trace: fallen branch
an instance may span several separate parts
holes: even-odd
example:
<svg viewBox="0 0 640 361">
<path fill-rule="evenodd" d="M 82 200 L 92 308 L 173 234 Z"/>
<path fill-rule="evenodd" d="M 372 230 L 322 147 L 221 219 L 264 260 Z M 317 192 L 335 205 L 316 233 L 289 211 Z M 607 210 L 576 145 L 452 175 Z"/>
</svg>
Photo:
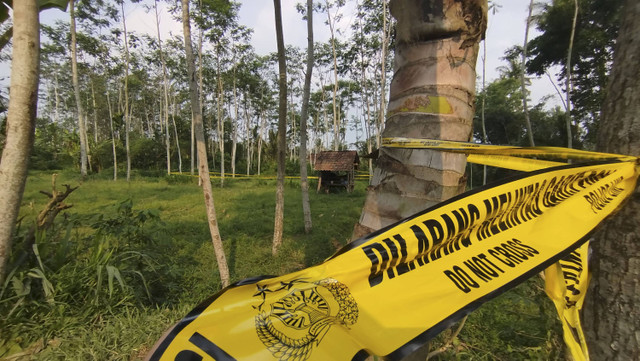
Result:
<svg viewBox="0 0 640 361">
<path fill-rule="evenodd" d="M 52 192 L 43 191 L 39 191 L 51 199 L 49 201 L 38 215 L 36 219 L 36 224 L 30 228 L 25 238 L 22 249 L 22 253 L 13 265 L 13 269 L 20 267 L 27 259 L 30 254 L 36 239 L 36 233 L 51 228 L 57 215 L 63 210 L 71 208 L 73 204 L 65 204 L 64 202 L 69 195 L 79 187 L 72 187 L 67 184 L 62 184 L 66 189 L 62 192 L 56 190 L 56 182 L 57 174 L 52 174 Z"/>
<path fill-rule="evenodd" d="M 444 345 L 437 349 L 433 351 L 429 352 L 429 353 L 426 358 L 426 361 L 430 360 L 429 359 L 438 355 L 445 352 L 450 349 L 453 345 L 454 340 L 456 339 L 458 335 L 461 331 L 467 319 L 466 315 L 461 321 L 455 331 Z"/>
</svg>

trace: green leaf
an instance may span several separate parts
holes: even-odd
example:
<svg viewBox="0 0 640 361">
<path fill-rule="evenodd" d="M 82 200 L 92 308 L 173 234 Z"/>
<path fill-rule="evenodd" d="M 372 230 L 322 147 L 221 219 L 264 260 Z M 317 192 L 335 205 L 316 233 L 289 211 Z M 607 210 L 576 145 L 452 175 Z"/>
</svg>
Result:
<svg viewBox="0 0 640 361">
<path fill-rule="evenodd" d="M 40 11 L 53 8 L 57 8 L 63 11 L 67 11 L 68 0 L 38 0 L 38 5 Z M 0 0 L 0 23 L 5 22 L 9 17 L 9 9 L 13 7 L 13 0 Z"/>
<path fill-rule="evenodd" d="M 107 265 L 106 267 L 108 275 L 109 297 L 111 297 L 113 292 L 113 279 L 115 278 L 118 282 L 120 285 L 123 292 L 125 287 L 119 269 L 113 266 Z"/>
<path fill-rule="evenodd" d="M 47 9 L 53 8 L 57 8 L 61 10 L 61 11 L 65 11 L 67 10 L 68 0 L 39 0 L 38 3 L 40 11 Z"/>
</svg>

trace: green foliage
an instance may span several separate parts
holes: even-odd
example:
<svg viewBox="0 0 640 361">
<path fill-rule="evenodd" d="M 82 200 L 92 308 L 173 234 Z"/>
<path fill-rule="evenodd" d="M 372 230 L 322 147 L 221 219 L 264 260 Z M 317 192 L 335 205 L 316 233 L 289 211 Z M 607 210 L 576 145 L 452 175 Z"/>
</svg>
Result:
<svg viewBox="0 0 640 361">
<path fill-rule="evenodd" d="M 201 191 L 195 178 L 187 175 L 162 176 L 161 178 L 138 178 L 130 183 L 90 177 L 72 196 L 75 206 L 59 217 L 55 226 L 46 234 L 39 234 L 29 262 L 11 274 L 0 295 L 0 358 L 16 352 L 33 353 L 38 360 L 70 359 L 141 360 L 165 329 L 188 313 L 191 308 L 220 289 L 220 280 L 210 239 Z M 273 228 L 275 180 L 226 179 L 224 188 L 213 187 L 218 219 L 233 282 L 256 275 L 289 273 L 321 262 L 347 243 L 354 223 L 358 219 L 365 195 L 365 182 L 357 182 L 354 193 L 310 193 L 314 231 L 309 235 L 304 233 L 298 180 L 289 180 L 285 192 L 284 242 L 277 257 L 270 256 Z M 518 360 L 559 359 L 562 348 L 554 309 L 541 290 L 540 280 L 532 280 L 486 304 L 473 314 L 455 342 L 455 351 L 441 355 L 440 359 Z M 29 177 L 22 210 L 23 223 L 32 218 L 46 200 L 36 190 L 48 188 L 50 177 L 46 173 L 32 172 Z M 58 182 L 74 183 L 75 171 L 62 171 Z"/>
<path fill-rule="evenodd" d="M 75 155 L 79 150 L 77 144 L 78 140 L 77 135 L 68 131 L 62 127 L 54 123 L 49 123 L 44 119 L 39 118 L 35 121 L 37 125 L 34 144 L 30 158 L 30 169 L 43 170 L 61 169 L 73 166 Z"/>
<path fill-rule="evenodd" d="M 571 60 L 573 85 L 572 94 L 572 114 L 588 131 L 585 138 L 592 143 L 595 138 L 601 105 L 604 100 L 607 80 L 612 61 L 613 51 L 620 23 L 620 15 L 623 0 L 578 0 L 579 9 Z M 537 27 L 541 34 L 530 41 L 530 58 L 527 62 L 527 72 L 542 75 L 553 65 L 559 65 L 563 70 L 556 75 L 565 84 L 567 55 L 575 6 L 573 0 L 555 0 L 550 3 L 544 4 L 541 12 L 537 19 Z"/>
<path fill-rule="evenodd" d="M 161 169 L 166 166 L 166 159 L 164 156 L 164 150 L 162 140 L 156 140 L 144 137 L 140 137 L 131 140 L 130 150 L 132 167 L 139 169 Z"/>
</svg>

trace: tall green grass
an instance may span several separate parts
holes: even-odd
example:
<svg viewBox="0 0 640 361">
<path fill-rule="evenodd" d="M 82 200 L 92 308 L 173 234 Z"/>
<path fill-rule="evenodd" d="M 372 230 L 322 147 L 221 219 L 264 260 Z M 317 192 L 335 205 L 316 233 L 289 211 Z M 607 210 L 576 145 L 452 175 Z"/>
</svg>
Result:
<svg viewBox="0 0 640 361">
<path fill-rule="evenodd" d="M 75 206 L 59 216 L 55 227 L 46 234 L 39 234 L 30 263 L 12 273 L 12 279 L 3 286 L 0 298 L 0 359 L 20 351 L 28 359 L 51 360 L 136 360 L 142 358 L 166 328 L 177 321 L 201 301 L 220 289 L 220 281 L 210 239 L 202 193 L 196 179 L 188 176 L 150 177 L 136 176 L 130 183 L 123 180 L 113 181 L 96 176 L 81 182 L 74 173 L 60 172 L 56 183 L 81 185 L 67 200 Z M 256 275 L 289 273 L 321 262 L 347 243 L 364 201 L 366 183 L 357 183 L 354 193 L 310 193 L 313 227 L 312 234 L 304 234 L 299 183 L 289 179 L 285 188 L 285 217 L 283 245 L 275 258 L 271 254 L 275 193 L 275 181 L 226 178 L 224 189 L 214 180 L 214 196 L 220 228 L 233 282 Z M 540 280 L 531 281 L 487 304 L 472 314 L 452 351 L 441 355 L 439 359 L 518 360 L 563 358 L 553 308 L 542 293 Z M 31 172 L 29 176 L 21 210 L 21 225 L 16 244 L 47 200 L 39 191 L 51 189 L 51 173 Z"/>
</svg>

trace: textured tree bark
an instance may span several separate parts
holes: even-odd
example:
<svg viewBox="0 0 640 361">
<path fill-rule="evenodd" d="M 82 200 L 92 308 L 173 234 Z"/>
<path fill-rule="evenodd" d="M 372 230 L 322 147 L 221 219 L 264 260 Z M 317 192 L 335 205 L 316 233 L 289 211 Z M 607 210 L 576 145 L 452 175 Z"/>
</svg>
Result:
<svg viewBox="0 0 640 361">
<path fill-rule="evenodd" d="M 281 7 L 280 0 L 274 0 L 276 31 L 278 53 L 279 75 L 279 113 L 277 143 L 277 176 L 276 199 L 273 242 L 272 247 L 272 254 L 276 254 L 282 242 L 284 210 L 284 185 L 286 150 L 286 131 L 287 97 L 286 68 L 285 48 L 283 36 Z"/>
<path fill-rule="evenodd" d="M 382 137 L 394 137 L 398 136 L 463 141 L 471 140 L 475 98 L 475 68 L 479 42 L 484 36 L 487 19 L 487 0 L 390 0 L 390 13 L 397 19 L 396 36 L 395 71 L 390 90 L 388 112 Z M 464 190 L 466 182 L 464 175 L 466 162 L 464 155 L 422 150 L 380 148 L 377 163 L 359 223 L 355 226 L 352 240 L 407 217 L 453 196 Z M 425 360 L 429 352 L 428 345 L 409 356 L 405 360 Z"/>
<path fill-rule="evenodd" d="M 209 174 L 208 161 L 204 136 L 204 131 L 202 113 L 198 93 L 198 87 L 196 83 L 196 75 L 194 58 L 191 40 L 191 35 L 189 9 L 189 0 L 182 0 L 182 17 L 185 47 L 186 59 L 190 92 L 190 96 L 198 155 L 198 167 L 199 175 L 202 185 L 211 237 L 221 279 L 222 287 L 226 287 L 229 283 L 230 276 L 222 242 L 219 231 L 212 192 L 212 188 Z"/>
<path fill-rule="evenodd" d="M 594 237 L 591 263 L 593 272 L 592 280 L 585 305 L 584 321 L 591 360 L 640 360 L 640 233 L 638 232 L 640 219 L 640 194 L 636 188 L 636 193 L 615 217 L 605 224 Z M 613 66 L 607 90 L 607 96 L 602 109 L 602 118 L 599 130 L 597 146 L 600 151 L 634 155 L 640 155 L 640 66 L 640 40 L 637 36 L 640 32 L 640 4 L 635 0 L 627 0 L 623 11 L 624 17 L 620 30 L 615 52 Z"/>
<path fill-rule="evenodd" d="M 307 161 L 308 157 L 307 152 L 307 126 L 310 91 L 311 82 L 314 59 L 313 26 L 313 0 L 307 0 L 306 8 L 308 40 L 307 47 L 307 53 L 305 79 L 303 90 L 303 94 L 300 125 L 300 163 L 301 185 L 302 202 L 304 225 L 305 233 L 310 233 L 312 229 L 312 223 L 308 187 Z"/>
<path fill-rule="evenodd" d="M 70 0 L 69 3 L 70 25 L 71 45 L 71 64 L 72 80 L 77 110 L 78 124 L 80 143 L 80 152 L 81 174 L 83 178 L 87 176 L 87 141 L 86 132 L 85 115 L 80 94 L 77 65 L 77 51 L 76 32 L 75 9 L 75 0 Z"/>
<path fill-rule="evenodd" d="M 388 112 L 383 138 L 397 136 L 468 141 L 471 135 L 475 92 L 475 66 L 478 50 L 478 42 L 483 37 L 486 26 L 487 1 L 423 0 L 397 1 L 391 0 L 390 5 L 391 14 L 397 19 L 395 70 L 391 85 Z M 421 150 L 381 148 L 376 168 L 359 223 L 355 226 L 353 239 L 393 223 L 459 193 L 465 186 L 464 172 L 466 163 L 464 155 Z"/>
<path fill-rule="evenodd" d="M 11 253 L 13 232 L 24 190 L 28 166 L 29 155 L 33 144 L 36 119 L 39 72 L 39 52 L 40 48 L 39 31 L 39 16 L 37 0 L 22 0 L 14 2 L 13 15 L 14 22 L 12 64 L 10 86 L 10 95 L 6 127 L 6 141 L 0 162 L 0 226 L 0 284 L 4 283 L 7 262 Z"/>
</svg>

